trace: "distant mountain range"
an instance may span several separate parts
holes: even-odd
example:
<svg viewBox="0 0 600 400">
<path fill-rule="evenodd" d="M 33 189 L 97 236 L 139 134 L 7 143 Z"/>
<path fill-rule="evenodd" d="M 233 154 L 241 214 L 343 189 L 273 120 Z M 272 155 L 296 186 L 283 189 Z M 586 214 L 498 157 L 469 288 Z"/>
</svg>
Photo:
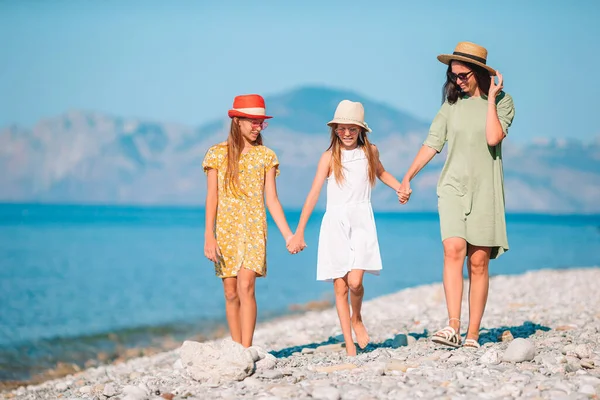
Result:
<svg viewBox="0 0 600 400">
<path fill-rule="evenodd" d="M 226 138 L 229 120 L 224 109 L 224 117 L 197 128 L 105 115 L 93 112 L 72 111 L 58 117 L 42 120 L 32 128 L 10 126 L 0 130 L 0 201 L 82 203 L 200 205 L 204 204 L 205 180 L 201 165 L 206 149 Z M 276 151 L 280 160 L 282 173 L 278 181 L 278 188 L 284 207 L 300 208 L 310 187 L 318 159 L 328 145 L 329 135 L 326 122 L 330 120 L 338 102 L 345 98 L 360 101 L 365 105 L 367 121 L 373 130 L 371 140 L 378 145 L 385 168 L 401 179 L 426 135 L 430 123 L 355 93 L 319 87 L 305 87 L 266 99 L 269 113 L 275 116 L 264 134 L 267 145 Z M 571 140 L 540 140 L 524 145 L 512 144 L 509 137 L 503 144 L 507 207 L 512 212 L 587 213 L 600 212 L 600 137 L 587 143 Z M 372 195 L 375 210 L 419 211 L 436 209 L 435 185 L 444 159 L 443 154 L 434 159 L 413 182 L 413 195 L 408 206 L 398 206 L 394 191 L 379 183 Z M 326 196 L 322 193 L 321 207 Z"/>
</svg>

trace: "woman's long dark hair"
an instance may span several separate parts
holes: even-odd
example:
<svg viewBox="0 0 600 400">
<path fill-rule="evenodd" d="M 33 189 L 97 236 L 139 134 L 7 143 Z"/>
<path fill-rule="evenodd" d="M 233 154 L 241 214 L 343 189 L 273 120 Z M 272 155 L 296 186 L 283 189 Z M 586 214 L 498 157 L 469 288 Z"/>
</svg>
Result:
<svg viewBox="0 0 600 400">
<path fill-rule="evenodd" d="M 462 92 L 461 88 L 452 78 L 452 62 L 450 62 L 446 72 L 446 81 L 442 89 L 442 104 L 446 101 L 453 105 L 459 98 L 463 98 L 466 94 Z M 477 84 L 482 94 L 488 95 L 490 86 L 490 72 L 484 68 L 474 64 L 462 61 L 460 62 L 470 68 L 474 73 Z"/>
</svg>

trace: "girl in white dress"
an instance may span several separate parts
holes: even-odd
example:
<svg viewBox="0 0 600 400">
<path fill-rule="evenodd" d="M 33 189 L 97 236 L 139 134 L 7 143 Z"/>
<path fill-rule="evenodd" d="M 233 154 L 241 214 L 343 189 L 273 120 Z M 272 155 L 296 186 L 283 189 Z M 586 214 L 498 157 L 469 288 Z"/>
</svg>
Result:
<svg viewBox="0 0 600 400">
<path fill-rule="evenodd" d="M 396 191 L 400 188 L 400 182 L 385 170 L 379 159 L 378 149 L 370 143 L 367 134 L 371 130 L 364 120 L 364 109 L 361 103 L 344 100 L 337 107 L 333 120 L 328 123 L 331 128 L 331 143 L 328 149 L 321 157 L 311 189 L 306 199 L 295 235 L 288 243 L 287 248 L 293 254 L 305 248 L 304 231 L 311 214 L 318 200 L 323 183 L 327 180 L 327 204 L 320 231 L 318 251 L 317 280 L 333 281 L 337 309 L 348 355 L 352 356 L 356 355 L 356 347 L 352 335 L 353 329 L 359 346 L 364 349 L 369 342 L 368 333 L 362 321 L 361 309 L 364 292 L 362 281 L 364 273 L 369 272 L 378 275 L 382 267 L 375 222 L 371 205 L 371 190 L 377 178 Z M 352 315 L 348 302 L 349 292 Z"/>
</svg>

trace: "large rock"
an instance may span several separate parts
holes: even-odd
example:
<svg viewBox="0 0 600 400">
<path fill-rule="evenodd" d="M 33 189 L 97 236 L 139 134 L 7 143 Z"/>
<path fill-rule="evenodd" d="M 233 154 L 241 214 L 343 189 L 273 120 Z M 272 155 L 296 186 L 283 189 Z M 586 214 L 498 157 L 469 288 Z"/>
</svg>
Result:
<svg viewBox="0 0 600 400">
<path fill-rule="evenodd" d="M 534 359 L 536 351 L 534 344 L 530 341 L 526 339 L 521 338 L 517 338 L 512 341 L 506 350 L 503 357 L 503 361 L 512 362 L 518 363 L 516 362 L 530 361 Z"/>
<path fill-rule="evenodd" d="M 225 382 L 234 381 L 240 381 L 249 376 L 255 371 L 255 362 L 261 358 L 257 349 L 253 348 L 246 349 L 240 344 L 227 339 L 221 341 L 201 343 L 192 341 L 185 341 L 180 350 L 180 356 L 183 366 L 190 377 L 198 381 L 219 385 Z"/>
</svg>

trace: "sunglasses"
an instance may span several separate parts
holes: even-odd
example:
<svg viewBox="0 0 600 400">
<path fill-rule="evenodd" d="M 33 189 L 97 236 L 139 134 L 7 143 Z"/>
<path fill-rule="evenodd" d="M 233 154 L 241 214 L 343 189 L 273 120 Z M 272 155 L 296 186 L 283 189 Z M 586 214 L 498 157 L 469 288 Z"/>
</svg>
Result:
<svg viewBox="0 0 600 400">
<path fill-rule="evenodd" d="M 359 133 L 360 132 L 360 128 L 355 127 L 347 128 L 340 128 L 342 127 L 334 129 L 336 130 L 334 131 L 339 135 L 343 134 L 346 130 L 351 134 L 354 135 Z"/>
<path fill-rule="evenodd" d="M 459 80 L 464 81 L 466 81 L 469 77 L 470 75 L 474 73 L 474 71 L 471 71 L 467 73 L 462 73 L 456 74 L 452 72 L 448 72 L 450 73 L 448 74 L 451 80 L 455 82 Z"/>
<path fill-rule="evenodd" d="M 268 126 L 268 122 L 265 120 L 259 120 L 244 118 L 240 118 L 240 120 L 246 121 L 250 122 L 250 123 L 253 128 L 257 128 L 259 127 L 263 130 L 267 128 Z"/>
</svg>

